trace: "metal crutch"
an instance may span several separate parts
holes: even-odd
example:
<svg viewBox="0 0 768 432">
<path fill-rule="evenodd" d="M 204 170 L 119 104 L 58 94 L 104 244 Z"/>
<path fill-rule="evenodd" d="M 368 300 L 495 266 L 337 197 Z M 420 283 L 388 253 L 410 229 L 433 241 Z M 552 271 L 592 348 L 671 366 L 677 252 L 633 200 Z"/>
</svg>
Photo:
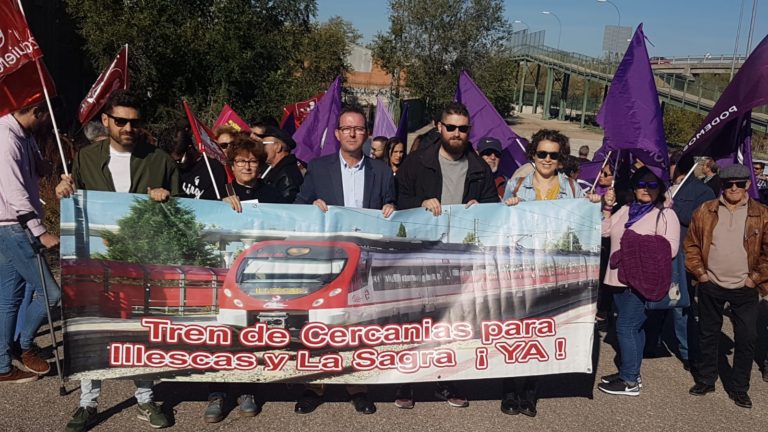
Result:
<svg viewBox="0 0 768 432">
<path fill-rule="evenodd" d="M 17 217 L 18 221 L 24 229 L 27 235 L 37 259 L 40 281 L 44 297 L 51 341 L 57 373 L 61 383 L 59 390 L 60 397 L 67 394 L 60 361 L 58 353 L 58 346 L 55 334 L 50 307 L 44 271 L 44 266 L 47 265 L 44 261 L 44 252 L 45 248 L 37 237 L 33 235 L 27 224 L 31 220 L 37 218 L 36 212 L 29 212 Z"/>
</svg>

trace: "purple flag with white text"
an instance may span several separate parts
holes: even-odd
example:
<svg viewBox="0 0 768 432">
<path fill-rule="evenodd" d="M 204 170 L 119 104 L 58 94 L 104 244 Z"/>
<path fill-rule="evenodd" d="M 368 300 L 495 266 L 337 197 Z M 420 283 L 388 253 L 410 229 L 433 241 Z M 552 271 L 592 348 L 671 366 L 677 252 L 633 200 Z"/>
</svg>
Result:
<svg viewBox="0 0 768 432">
<path fill-rule="evenodd" d="M 669 180 L 669 162 L 668 151 L 663 124 L 663 117 L 653 74 L 645 42 L 642 23 L 637 29 L 621 62 L 615 73 L 606 98 L 597 116 L 597 122 L 603 127 L 605 136 L 604 142 L 606 149 L 616 151 L 620 149 L 629 151 L 653 171 L 655 175 L 665 181 Z"/>
<path fill-rule="evenodd" d="M 466 106 L 470 114 L 470 122 L 471 126 L 469 140 L 475 145 L 482 137 L 493 137 L 501 141 L 503 153 L 499 169 L 500 173 L 506 177 L 510 177 L 518 167 L 524 164 L 528 161 L 526 153 L 527 140 L 519 136 L 510 128 L 502 117 L 472 79 L 466 71 L 461 71 L 455 99 Z"/>
<path fill-rule="evenodd" d="M 317 105 L 294 133 L 293 137 L 297 144 L 295 154 L 298 159 L 306 163 L 316 158 L 337 152 L 340 145 L 334 133 L 338 124 L 338 120 L 341 109 L 341 75 L 335 79 Z"/>
<path fill-rule="evenodd" d="M 384 102 L 379 95 L 376 98 L 376 109 L 372 135 L 373 137 L 382 136 L 390 138 L 396 135 L 397 130 L 392 117 Z"/>
</svg>

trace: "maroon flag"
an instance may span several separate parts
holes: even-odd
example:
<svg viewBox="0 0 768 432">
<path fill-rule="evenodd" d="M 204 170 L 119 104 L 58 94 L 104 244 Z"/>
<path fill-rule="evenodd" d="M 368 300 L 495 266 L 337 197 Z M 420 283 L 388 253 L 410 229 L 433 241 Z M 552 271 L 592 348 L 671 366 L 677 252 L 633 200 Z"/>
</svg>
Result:
<svg viewBox="0 0 768 432">
<path fill-rule="evenodd" d="M 287 105 L 283 107 L 283 116 L 280 123 L 281 127 L 285 130 L 291 130 L 291 126 L 286 124 L 290 118 L 294 123 L 293 130 L 298 129 L 305 119 L 306 119 L 322 98 L 325 92 L 322 92 L 306 100 Z"/>
<path fill-rule="evenodd" d="M 238 131 L 249 132 L 250 126 L 227 104 L 225 104 L 221 112 L 213 126 L 214 130 L 218 127 L 222 125 L 226 125 L 231 127 Z"/>
<path fill-rule="evenodd" d="M 113 61 L 99 76 L 80 105 L 78 114 L 80 123 L 84 124 L 100 111 L 109 96 L 114 90 L 121 89 L 127 89 L 129 86 L 128 63 L 128 45 L 126 44 L 118 53 Z"/>
<path fill-rule="evenodd" d="M 226 156 L 224 152 L 215 140 L 214 135 L 192 112 L 186 101 L 182 102 L 189 121 L 199 151 L 205 155 L 212 157 L 220 162 L 226 168 L 228 179 L 229 183 L 233 178 Z"/>
<path fill-rule="evenodd" d="M 40 75 L 37 69 L 37 61 L 32 61 L 19 68 L 12 74 L 0 78 L 0 116 L 2 116 L 22 108 L 41 102 L 44 98 L 44 94 L 40 79 Z M 44 64 L 40 60 L 40 66 L 46 82 L 46 86 L 50 95 L 56 95 L 55 85 Z"/>
<path fill-rule="evenodd" d="M 0 0 L 0 79 L 17 71 L 29 62 L 39 59 L 43 54 L 30 31 L 23 14 L 15 0 Z"/>
</svg>

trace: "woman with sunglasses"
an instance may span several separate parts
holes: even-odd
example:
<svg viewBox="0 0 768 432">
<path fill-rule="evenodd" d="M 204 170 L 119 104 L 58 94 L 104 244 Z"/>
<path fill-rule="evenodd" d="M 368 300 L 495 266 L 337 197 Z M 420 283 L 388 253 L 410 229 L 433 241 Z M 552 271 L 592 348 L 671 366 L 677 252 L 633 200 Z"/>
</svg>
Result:
<svg viewBox="0 0 768 432">
<path fill-rule="evenodd" d="M 532 136 L 526 153 L 534 165 L 534 171 L 524 177 L 512 178 L 507 184 L 503 202 L 511 207 L 523 201 L 551 200 L 569 198 L 582 198 L 586 197 L 580 186 L 572 179 L 558 172 L 561 162 L 568 156 L 569 148 L 569 141 L 568 137 L 555 130 L 541 129 Z M 532 417 L 537 415 L 537 385 L 538 379 L 534 377 L 506 378 L 503 383 L 504 398 L 501 403 L 501 411 L 509 415 L 521 414 Z M 592 193 L 589 197 L 593 202 L 598 202 L 600 197 Z"/>
<path fill-rule="evenodd" d="M 630 230 L 642 235 L 656 235 L 664 237 L 669 244 L 672 258 L 676 255 L 679 247 L 680 225 L 677 216 L 671 208 L 665 207 L 665 197 L 666 185 L 647 167 L 642 167 L 635 172 L 630 180 L 635 199 L 612 214 L 613 207 L 616 202 L 616 194 L 613 189 L 608 190 L 604 196 L 602 236 L 611 238 L 611 258 L 620 249 L 622 237 Z M 639 395 L 642 386 L 640 372 L 645 342 L 644 326 L 646 319 L 645 299 L 634 287 L 626 285 L 619 281 L 619 272 L 641 269 L 642 261 L 652 261 L 650 256 L 646 255 L 639 261 L 621 260 L 616 268 L 608 268 L 604 281 L 606 287 L 613 292 L 613 301 L 617 312 L 616 329 L 620 358 L 619 372 L 602 377 L 598 388 L 607 394 L 635 396 Z M 664 251 L 649 247 L 644 254 L 658 254 L 660 259 L 666 255 Z"/>
</svg>

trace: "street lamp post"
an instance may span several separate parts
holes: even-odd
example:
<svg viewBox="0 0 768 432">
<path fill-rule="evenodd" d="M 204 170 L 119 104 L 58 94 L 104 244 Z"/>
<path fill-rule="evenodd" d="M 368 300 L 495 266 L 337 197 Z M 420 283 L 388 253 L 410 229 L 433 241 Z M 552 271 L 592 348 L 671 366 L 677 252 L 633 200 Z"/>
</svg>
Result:
<svg viewBox="0 0 768 432">
<path fill-rule="evenodd" d="M 617 13 L 618 17 L 618 25 L 620 28 L 621 24 L 621 14 L 619 9 L 615 3 L 614 3 L 610 0 L 595 0 L 599 3 L 603 3 L 603 4 L 607 3 L 612 5 L 615 9 Z"/>
<path fill-rule="evenodd" d="M 521 20 L 514 20 L 513 23 L 516 24 L 522 24 L 526 26 L 526 30 L 530 31 L 530 26 L 528 24 Z"/>
<path fill-rule="evenodd" d="M 562 23 L 558 16 L 554 13 L 550 11 L 542 11 L 541 13 L 546 15 L 550 15 L 554 17 L 555 17 L 558 22 L 559 26 L 557 46 L 558 51 L 560 48 L 560 42 L 562 30 Z"/>
</svg>

